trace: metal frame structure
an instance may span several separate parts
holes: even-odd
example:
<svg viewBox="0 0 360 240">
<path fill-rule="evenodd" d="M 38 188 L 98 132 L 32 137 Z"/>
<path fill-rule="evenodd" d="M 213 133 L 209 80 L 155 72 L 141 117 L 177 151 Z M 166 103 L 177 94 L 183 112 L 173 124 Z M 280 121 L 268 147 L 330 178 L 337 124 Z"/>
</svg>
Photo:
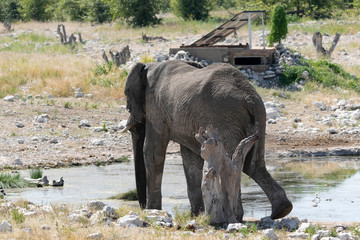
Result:
<svg viewBox="0 0 360 240">
<path fill-rule="evenodd" d="M 200 39 L 189 45 L 183 45 L 179 48 L 174 48 L 170 49 L 170 54 L 175 54 L 177 51 L 182 50 L 188 51 L 191 55 L 207 61 L 211 63 L 216 62 L 226 62 L 239 67 L 249 67 L 260 71 L 268 69 L 273 60 L 274 48 L 266 48 L 265 45 L 264 22 L 264 11 L 244 11 L 237 14 L 217 28 L 205 35 Z M 216 44 L 222 41 L 228 36 L 238 29 L 242 27 L 248 23 L 249 35 L 249 43 L 236 45 L 224 45 Z M 252 44 L 252 40 L 251 21 L 258 17 L 262 17 L 262 39 L 263 44 L 262 49 L 253 49 Z"/>
</svg>

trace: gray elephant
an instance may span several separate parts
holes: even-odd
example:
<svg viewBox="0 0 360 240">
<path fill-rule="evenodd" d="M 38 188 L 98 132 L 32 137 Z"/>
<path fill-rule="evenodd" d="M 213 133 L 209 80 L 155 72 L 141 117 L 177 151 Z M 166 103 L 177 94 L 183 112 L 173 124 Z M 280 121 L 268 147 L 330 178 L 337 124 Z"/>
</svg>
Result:
<svg viewBox="0 0 360 240">
<path fill-rule="evenodd" d="M 200 127 L 204 127 L 210 124 L 217 128 L 223 139 L 226 152 L 231 155 L 241 140 L 251 135 L 257 130 L 259 139 L 247 156 L 244 165 L 243 171 L 258 183 L 267 195 L 272 205 L 272 211 L 271 218 L 276 219 L 286 216 L 292 209 L 292 204 L 288 199 L 284 190 L 271 176 L 266 169 L 264 159 L 264 153 L 266 118 L 266 113 L 262 99 L 239 70 L 228 64 L 213 64 L 203 69 L 198 64 L 179 61 L 168 61 L 160 63 L 137 63 L 130 72 L 126 81 L 125 92 L 127 99 L 127 105 L 130 115 L 125 131 L 130 130 L 132 136 L 137 190 L 139 202 L 142 208 L 161 209 L 162 203 L 161 186 L 167 145 L 170 140 L 179 143 L 187 185 L 187 190 L 193 215 L 204 210 L 201 188 L 203 167 L 204 161 L 200 155 L 201 144 L 194 138 Z M 242 215 L 237 218 L 242 221 Z"/>
</svg>

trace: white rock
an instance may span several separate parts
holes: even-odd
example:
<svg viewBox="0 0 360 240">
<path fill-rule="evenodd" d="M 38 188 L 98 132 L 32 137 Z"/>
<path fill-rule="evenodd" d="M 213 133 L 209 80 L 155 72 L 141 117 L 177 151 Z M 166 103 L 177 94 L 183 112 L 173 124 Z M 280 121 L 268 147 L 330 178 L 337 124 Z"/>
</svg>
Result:
<svg viewBox="0 0 360 240">
<path fill-rule="evenodd" d="M 353 239 L 351 235 L 352 234 L 346 233 L 338 233 L 337 237 L 342 240 L 349 240 Z"/>
<path fill-rule="evenodd" d="M 16 165 L 20 165 L 20 166 L 24 164 L 22 163 L 21 159 L 17 158 L 15 159 L 14 160 L 13 164 Z"/>
<path fill-rule="evenodd" d="M 25 125 L 24 124 L 20 122 L 16 122 L 15 125 L 15 126 L 19 128 L 23 128 Z"/>
<path fill-rule="evenodd" d="M 308 228 L 312 225 L 309 223 L 302 223 L 298 229 L 297 228 L 297 232 L 305 232 L 307 228 Z"/>
<path fill-rule="evenodd" d="M 297 229 L 299 225 L 299 221 L 300 222 L 298 218 L 296 217 L 288 217 L 290 218 L 285 218 L 281 219 L 280 225 L 282 226 L 280 227 L 287 229 L 289 231 L 293 231 Z"/>
<path fill-rule="evenodd" d="M 308 80 L 309 78 L 309 72 L 308 71 L 304 71 L 301 75 L 301 78 L 305 80 Z"/>
<path fill-rule="evenodd" d="M 263 231 L 263 233 L 264 237 L 268 240 L 278 240 L 279 238 L 276 234 L 274 230 L 275 229 L 270 228 L 272 229 L 267 229 Z"/>
<path fill-rule="evenodd" d="M 9 96 L 4 97 L 5 102 L 6 101 L 13 102 L 14 100 L 14 96 L 9 95 Z"/>
<path fill-rule="evenodd" d="M 51 142 L 49 143 L 53 144 L 57 144 L 58 142 L 59 141 L 55 138 L 49 141 Z"/>
<path fill-rule="evenodd" d="M 52 228 L 48 225 L 44 225 L 40 228 L 43 230 L 49 230 Z"/>
<path fill-rule="evenodd" d="M 290 238 L 294 238 L 307 239 L 309 236 L 309 234 L 301 232 L 296 232 L 294 233 L 288 234 L 289 239 Z"/>
<path fill-rule="evenodd" d="M 7 221 L 5 220 L 4 219 L 0 225 L 0 232 L 12 232 L 12 227 L 10 223 Z"/>
<path fill-rule="evenodd" d="M 98 201 L 92 201 L 88 203 L 87 206 L 89 208 L 95 210 L 102 210 L 104 208 L 105 204 L 104 202 Z"/>
<path fill-rule="evenodd" d="M 130 214 L 118 219 L 117 223 L 119 226 L 126 227 L 143 227 L 144 225 L 144 221 L 136 214 L 132 213 Z"/>
<path fill-rule="evenodd" d="M 245 224 L 239 223 L 230 223 L 227 227 L 227 231 L 229 231 L 231 233 L 237 231 L 239 231 L 244 228 L 248 228 L 247 227 Z"/>
<path fill-rule="evenodd" d="M 123 120 L 119 122 L 118 127 L 118 128 L 122 130 L 123 129 L 125 128 L 127 124 L 127 120 Z"/>
<path fill-rule="evenodd" d="M 315 101 L 314 101 L 313 100 L 312 105 L 320 109 L 321 111 L 325 111 L 326 110 L 326 106 L 323 102 Z"/>
<path fill-rule="evenodd" d="M 103 207 L 102 212 L 104 216 L 115 219 L 116 217 L 117 219 L 117 214 L 114 208 L 110 206 L 107 205 Z"/>
<path fill-rule="evenodd" d="M 93 145 L 99 146 L 103 146 L 104 144 L 104 140 L 98 139 L 93 139 L 92 142 Z"/>
<path fill-rule="evenodd" d="M 92 233 L 94 234 L 89 234 L 87 237 L 87 239 L 93 239 L 98 240 L 102 238 L 102 234 L 100 233 Z"/>
<path fill-rule="evenodd" d="M 79 126 L 82 127 L 89 127 L 92 125 L 90 125 L 88 120 L 87 119 L 83 119 L 82 121 L 81 119 Z"/>
</svg>

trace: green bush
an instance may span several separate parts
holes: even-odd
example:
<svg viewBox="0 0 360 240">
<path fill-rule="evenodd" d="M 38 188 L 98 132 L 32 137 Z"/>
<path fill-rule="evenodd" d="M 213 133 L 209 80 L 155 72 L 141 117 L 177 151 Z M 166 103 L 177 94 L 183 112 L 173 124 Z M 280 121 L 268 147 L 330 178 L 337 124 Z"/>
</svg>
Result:
<svg viewBox="0 0 360 240">
<path fill-rule="evenodd" d="M 104 22 L 110 22 L 112 19 L 112 15 L 110 11 L 110 5 L 105 2 L 103 1 L 105 0 L 90 0 L 88 10 L 89 8 L 89 18 L 91 22 L 103 23 Z"/>
<path fill-rule="evenodd" d="M 317 61 L 301 59 L 301 66 L 290 66 L 286 65 L 281 76 L 280 74 L 279 80 L 282 85 L 288 85 L 298 81 L 301 79 L 301 75 L 304 71 L 308 71 L 310 79 L 315 82 L 319 83 L 326 87 L 340 87 L 346 89 L 352 89 L 360 93 L 360 79 L 348 73 L 338 64 L 332 63 L 327 60 L 319 60 Z"/>
<path fill-rule="evenodd" d="M 15 209 L 13 209 L 11 210 L 11 214 L 12 220 L 16 222 L 17 224 L 22 223 L 26 220 L 25 219 L 24 214 L 20 212 L 16 207 Z"/>
<path fill-rule="evenodd" d="M 2 186 L 4 188 L 24 188 L 28 186 L 29 186 L 29 184 L 25 179 L 21 177 L 19 173 L 15 174 L 5 173 L 1 173 L 0 176 L 0 186 Z"/>
<path fill-rule="evenodd" d="M 20 6 L 19 11 L 23 20 L 28 21 L 32 20 L 41 21 L 47 21 L 51 19 L 52 17 L 52 13 L 51 9 L 53 6 L 53 2 L 50 0 L 19 0 L 19 2 Z"/>
<path fill-rule="evenodd" d="M 210 10 L 213 8 L 213 2 L 210 0 L 199 0 L 195 1 L 191 0 L 171 0 L 171 6 L 173 10 L 174 13 L 185 20 L 206 20 L 208 19 Z"/>
<path fill-rule="evenodd" d="M 41 169 L 32 169 L 30 172 L 30 177 L 31 179 L 35 179 L 42 178 L 42 175 L 43 173 Z"/>
<path fill-rule="evenodd" d="M 55 18 L 61 20 L 65 20 L 69 19 L 71 21 L 83 21 L 85 20 L 87 16 L 88 8 L 87 4 L 85 4 L 83 0 L 60 0 L 57 5 L 56 7 L 55 14 Z"/>
<path fill-rule="evenodd" d="M 4 21 L 6 19 L 11 22 L 12 21 L 20 20 L 21 18 L 20 14 L 18 8 L 19 10 L 20 5 L 18 0 L 2 0 L 0 3 L 0 21 Z"/>
<path fill-rule="evenodd" d="M 159 11 L 157 4 L 157 0 L 149 0 L 145 1 L 139 0 L 108 0 L 111 5 L 111 10 L 114 16 L 119 17 L 127 22 L 131 25 L 135 27 L 143 27 L 148 26 L 155 25 L 160 23 L 160 19 L 156 15 Z"/>
</svg>

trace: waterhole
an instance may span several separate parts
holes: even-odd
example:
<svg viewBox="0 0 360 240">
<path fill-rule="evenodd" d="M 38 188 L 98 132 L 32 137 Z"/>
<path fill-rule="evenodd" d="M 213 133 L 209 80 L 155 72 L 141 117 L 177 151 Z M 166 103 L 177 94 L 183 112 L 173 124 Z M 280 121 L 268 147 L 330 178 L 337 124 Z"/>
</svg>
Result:
<svg viewBox="0 0 360 240">
<path fill-rule="evenodd" d="M 318 221 L 360 221 L 360 157 L 320 157 L 322 158 L 276 159 L 267 159 L 267 168 L 280 185 L 284 187 L 289 198 L 295 206 L 289 216 L 295 216 L 301 219 L 305 218 Z M 24 199 L 39 204 L 54 204 L 59 203 L 84 204 L 92 200 L 101 200 L 117 208 L 121 204 L 129 204 L 137 206 L 136 202 L 123 202 L 115 200 L 106 200 L 111 196 L 135 188 L 135 180 L 133 163 L 122 163 L 113 165 L 101 166 L 89 166 L 43 170 L 43 175 L 47 175 L 49 180 L 57 179 L 63 177 L 65 182 L 64 187 L 52 187 L 17 189 L 7 189 L 6 199 Z M 163 180 L 162 191 L 163 209 L 173 213 L 175 206 L 179 209 L 190 210 L 190 205 L 187 197 L 186 182 L 180 156 L 172 156 L 166 160 Z M 242 195 L 244 211 L 244 217 L 262 218 L 271 214 L 271 206 L 264 192 L 247 176 L 243 173 L 242 184 Z M 29 177 L 29 170 L 19 172 L 25 177 Z"/>
</svg>

